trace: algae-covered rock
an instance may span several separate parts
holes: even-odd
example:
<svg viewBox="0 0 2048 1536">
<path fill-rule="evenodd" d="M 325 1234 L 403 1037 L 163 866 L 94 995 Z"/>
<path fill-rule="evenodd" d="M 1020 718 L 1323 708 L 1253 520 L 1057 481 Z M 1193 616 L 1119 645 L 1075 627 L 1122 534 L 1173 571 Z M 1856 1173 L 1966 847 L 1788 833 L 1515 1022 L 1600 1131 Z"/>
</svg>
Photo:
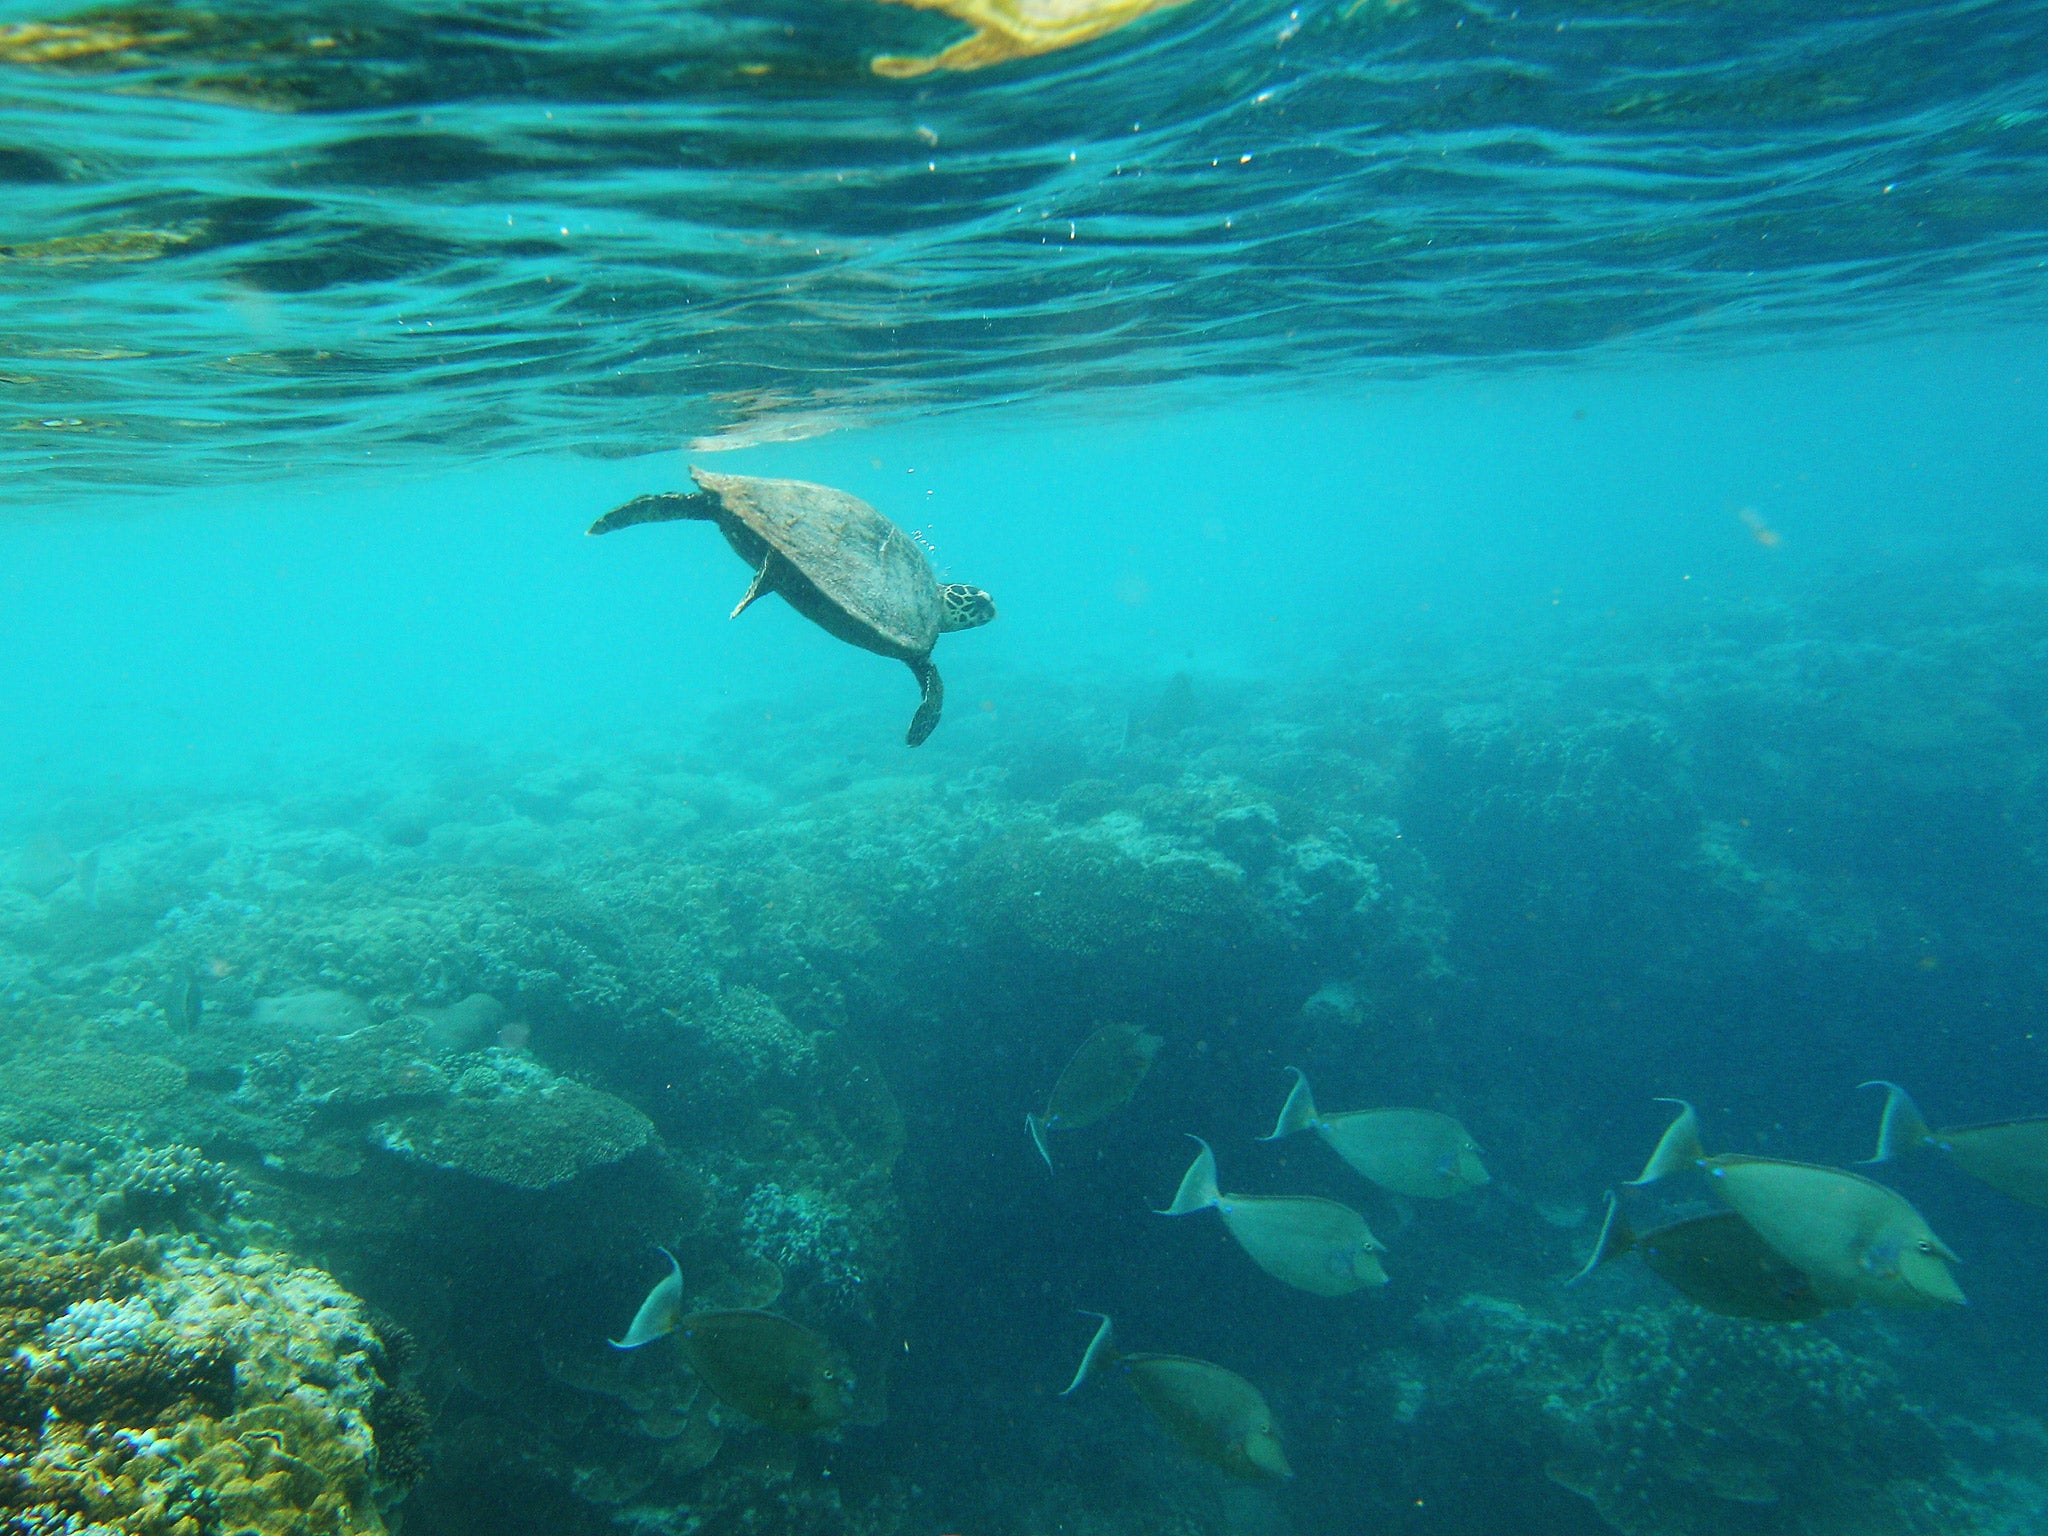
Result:
<svg viewBox="0 0 2048 1536">
<path fill-rule="evenodd" d="M 530 1190 L 545 1190 L 591 1169 L 617 1162 L 647 1147 L 655 1131 L 647 1116 L 614 1096 L 558 1076 L 533 1061 L 502 1050 L 488 1052 L 455 1081 L 452 1094 L 443 1101 L 377 1124 L 371 1132 L 377 1144 L 400 1156 L 456 1172 Z"/>
</svg>

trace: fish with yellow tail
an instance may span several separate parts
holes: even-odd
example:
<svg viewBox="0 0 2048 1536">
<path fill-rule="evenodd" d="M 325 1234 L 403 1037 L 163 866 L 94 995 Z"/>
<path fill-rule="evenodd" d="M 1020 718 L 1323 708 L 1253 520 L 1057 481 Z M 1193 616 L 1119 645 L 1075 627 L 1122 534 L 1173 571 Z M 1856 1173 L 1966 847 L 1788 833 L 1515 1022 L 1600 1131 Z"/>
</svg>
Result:
<svg viewBox="0 0 2048 1536">
<path fill-rule="evenodd" d="M 1446 1198 L 1491 1182 L 1475 1141 L 1455 1118 L 1435 1111 L 1392 1108 L 1319 1114 L 1305 1073 L 1290 1067 L 1295 1081 L 1268 1142 L 1311 1129 L 1363 1178 L 1395 1194 L 1420 1198 Z"/>
<path fill-rule="evenodd" d="M 1289 1479 L 1293 1476 L 1270 1408 L 1252 1383 L 1222 1367 L 1199 1359 L 1155 1353 L 1121 1353 L 1115 1348 L 1113 1324 L 1107 1314 L 1083 1313 L 1100 1321 L 1069 1386 L 1060 1395 L 1069 1396 L 1094 1374 L 1111 1368 L 1122 1374 L 1154 1417 L 1183 1450 L 1232 1476 L 1248 1481 Z"/>
<path fill-rule="evenodd" d="M 1701 1145 L 1696 1111 L 1683 1100 L 1659 1100 L 1679 1106 L 1680 1113 L 1661 1138 L 1636 1185 L 1644 1185 L 1692 1167 L 1702 1169 L 1725 1202 L 1750 1225 L 1770 1249 L 1809 1279 L 1815 1297 L 1833 1307 L 1863 1302 L 1892 1308 L 1965 1303 L 1966 1298 L 1947 1267 L 1958 1259 L 1903 1196 L 1858 1174 L 1830 1167 L 1738 1154 L 1706 1155 Z"/>
<path fill-rule="evenodd" d="M 1218 1189 L 1215 1156 L 1205 1141 L 1193 1136 L 1201 1150 L 1183 1178 L 1172 1204 L 1157 1214 L 1179 1216 L 1215 1208 L 1229 1234 L 1257 1265 L 1283 1283 L 1326 1297 L 1344 1296 L 1389 1281 L 1377 1255 L 1386 1251 L 1359 1214 L 1338 1202 L 1314 1196 L 1262 1197 L 1224 1194 Z"/>
<path fill-rule="evenodd" d="M 1908 1093 L 1895 1083 L 1878 1081 L 1862 1083 L 1862 1088 L 1881 1087 L 1887 1090 L 1876 1151 L 1868 1163 L 1888 1162 L 1909 1151 L 1928 1147 L 1942 1152 L 1967 1173 L 2009 1197 L 2042 1209 L 2048 1209 L 2048 1117 L 2032 1117 L 1931 1130 Z"/>
<path fill-rule="evenodd" d="M 1163 1044 L 1162 1037 L 1130 1024 L 1112 1024 L 1099 1029 L 1082 1044 L 1059 1075 L 1042 1116 L 1026 1114 L 1026 1130 L 1049 1170 L 1053 1165 L 1046 1137 L 1053 1131 L 1077 1129 L 1097 1122 L 1128 1102 L 1147 1075 Z"/>
<path fill-rule="evenodd" d="M 750 1309 L 686 1311 L 681 1270 L 673 1255 L 662 1249 L 672 1272 L 652 1287 L 622 1338 L 610 1341 L 615 1349 L 633 1349 L 672 1335 L 691 1370 L 721 1403 L 758 1422 L 792 1433 L 809 1433 L 845 1423 L 852 1414 L 854 1381 L 844 1359 L 825 1338 L 778 1314 Z"/>
</svg>

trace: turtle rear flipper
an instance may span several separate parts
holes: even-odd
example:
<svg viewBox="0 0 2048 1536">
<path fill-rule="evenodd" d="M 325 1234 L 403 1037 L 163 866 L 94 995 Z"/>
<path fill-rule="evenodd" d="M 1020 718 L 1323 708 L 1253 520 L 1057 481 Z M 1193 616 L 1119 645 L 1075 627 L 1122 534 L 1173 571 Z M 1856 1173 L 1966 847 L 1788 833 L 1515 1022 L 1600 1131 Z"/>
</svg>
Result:
<svg viewBox="0 0 2048 1536">
<path fill-rule="evenodd" d="M 939 722 L 943 706 L 944 690 L 939 674 L 928 658 L 911 658 L 906 663 L 918 680 L 922 693 L 921 701 L 908 730 L 906 742 L 909 747 L 919 746 L 929 737 Z"/>
<path fill-rule="evenodd" d="M 690 494 L 669 492 L 641 496 L 615 509 L 592 524 L 585 532 L 593 537 L 640 523 L 673 520 L 717 520 L 718 503 L 714 497 L 703 492 Z"/>
</svg>

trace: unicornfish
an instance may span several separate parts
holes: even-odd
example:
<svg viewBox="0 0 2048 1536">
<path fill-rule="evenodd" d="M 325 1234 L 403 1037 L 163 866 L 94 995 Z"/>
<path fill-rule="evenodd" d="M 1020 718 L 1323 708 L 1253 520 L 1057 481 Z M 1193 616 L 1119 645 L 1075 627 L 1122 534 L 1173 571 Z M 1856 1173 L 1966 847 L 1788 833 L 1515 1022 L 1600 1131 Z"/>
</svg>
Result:
<svg viewBox="0 0 2048 1536">
<path fill-rule="evenodd" d="M 1804 1273 L 1779 1256 L 1736 1211 L 1724 1211 L 1675 1221 L 1640 1234 L 1633 1231 L 1614 1193 L 1609 1191 L 1605 1218 L 1591 1259 L 1567 1284 L 1576 1285 L 1604 1266 L 1634 1252 L 1650 1270 L 1697 1305 L 1720 1314 L 1763 1321 L 1786 1322 L 1809 1320 L 1829 1310 Z"/>
<path fill-rule="evenodd" d="M 1073 1394 L 1092 1374 L 1112 1368 L 1122 1374 L 1169 1435 L 1188 1453 L 1229 1474 L 1245 1480 L 1284 1479 L 1293 1476 L 1268 1404 L 1253 1385 L 1227 1369 L 1199 1359 L 1154 1353 L 1122 1354 L 1115 1349 L 1112 1320 L 1104 1314 L 1088 1313 L 1101 1321 L 1063 1397 Z"/>
<path fill-rule="evenodd" d="M 1876 1151 L 1869 1163 L 1881 1163 L 1918 1148 L 1934 1148 L 1945 1152 L 1962 1170 L 2009 1197 L 2048 1210 L 2048 1117 L 2033 1117 L 1930 1130 L 1910 1096 L 1897 1084 L 1873 1081 L 1862 1087 L 1883 1087 L 1888 1091 Z"/>
<path fill-rule="evenodd" d="M 1150 1069 L 1163 1043 L 1161 1037 L 1129 1024 L 1112 1024 L 1099 1029 L 1083 1043 L 1062 1071 L 1053 1088 L 1044 1115 L 1026 1115 L 1027 1132 L 1049 1169 L 1053 1165 L 1045 1137 L 1053 1131 L 1077 1129 L 1097 1122 L 1129 1101 Z"/>
<path fill-rule="evenodd" d="M 1296 1080 L 1268 1142 L 1310 1128 L 1363 1178 L 1393 1193 L 1420 1198 L 1445 1198 L 1491 1182 L 1474 1139 L 1456 1119 L 1436 1111 L 1390 1108 L 1319 1115 L 1306 1076 L 1299 1069 L 1289 1068 Z"/>
<path fill-rule="evenodd" d="M 1335 1201 L 1313 1196 L 1262 1197 L 1221 1194 L 1212 1150 L 1199 1138 L 1193 1138 L 1202 1149 L 1185 1175 L 1170 1206 L 1158 1214 L 1179 1216 L 1213 1208 L 1219 1213 L 1230 1236 L 1267 1273 L 1289 1285 L 1323 1296 L 1342 1296 L 1389 1281 L 1377 1255 L 1385 1250 L 1356 1211 Z"/>
<path fill-rule="evenodd" d="M 1833 1307 L 1862 1302 L 1897 1307 L 1966 1302 L 1947 1265 L 1957 1259 L 1909 1202 L 1895 1192 L 1852 1172 L 1816 1165 L 1737 1154 L 1706 1155 L 1701 1147 L 1696 1112 L 1682 1100 L 1664 1100 L 1679 1105 L 1681 1113 L 1660 1140 L 1636 1185 L 1646 1184 L 1691 1167 L 1701 1168 L 1722 1198 L 1778 1256 L 1808 1277 L 1815 1297 Z"/>
<path fill-rule="evenodd" d="M 611 1341 L 615 1348 L 632 1349 L 672 1334 L 692 1372 L 724 1405 L 773 1428 L 801 1434 L 845 1423 L 853 1408 L 853 1378 L 842 1356 L 821 1335 L 777 1314 L 751 1309 L 707 1310 L 685 1314 L 681 1271 L 673 1255 L 664 1250 L 672 1272 L 652 1288 L 621 1339 Z"/>
</svg>

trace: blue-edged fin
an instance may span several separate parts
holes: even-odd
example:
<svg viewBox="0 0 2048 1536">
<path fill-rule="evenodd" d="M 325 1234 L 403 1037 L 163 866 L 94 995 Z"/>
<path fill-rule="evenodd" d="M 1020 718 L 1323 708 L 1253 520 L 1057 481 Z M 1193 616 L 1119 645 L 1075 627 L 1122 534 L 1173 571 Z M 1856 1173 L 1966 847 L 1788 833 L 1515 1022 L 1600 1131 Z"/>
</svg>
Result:
<svg viewBox="0 0 2048 1536">
<path fill-rule="evenodd" d="M 1645 1185 L 1698 1165 L 1705 1155 L 1700 1141 L 1697 1114 L 1691 1103 L 1676 1099 L 1660 1099 L 1656 1102 L 1679 1105 L 1680 1113 L 1663 1135 L 1640 1176 L 1629 1182 L 1633 1185 Z"/>
<path fill-rule="evenodd" d="M 1191 1136 L 1202 1149 L 1187 1171 L 1171 1204 L 1156 1214 L 1178 1216 L 1216 1207 L 1220 1200 L 1214 1155 L 1207 1143 L 1200 1138 Z"/>
<path fill-rule="evenodd" d="M 683 1280 L 679 1265 L 672 1253 L 665 1249 L 660 1249 L 671 1265 L 671 1273 L 652 1288 L 636 1313 L 624 1338 L 609 1341 L 616 1349 L 632 1349 L 674 1332 L 683 1317 Z"/>
<path fill-rule="evenodd" d="M 1063 1397 L 1069 1396 L 1081 1386 L 1099 1365 L 1114 1361 L 1116 1357 L 1112 1320 L 1109 1315 L 1083 1311 L 1082 1315 L 1099 1318 L 1099 1325 L 1084 1353 L 1070 1384 L 1059 1395 Z"/>
<path fill-rule="evenodd" d="M 1941 1145 L 1940 1140 L 1930 1129 L 1908 1093 L 1897 1084 L 1881 1080 L 1862 1083 L 1859 1088 L 1883 1087 L 1887 1092 L 1887 1099 L 1882 1113 L 1876 1149 L 1872 1157 L 1864 1161 L 1871 1164 L 1891 1161 L 1904 1152 Z"/>
<path fill-rule="evenodd" d="M 1568 1286 L 1578 1284 L 1604 1265 L 1627 1254 L 1636 1246 L 1636 1235 L 1621 1210 L 1617 1195 L 1611 1189 L 1606 1195 L 1606 1212 L 1593 1254 L 1584 1267 L 1566 1282 Z"/>
<path fill-rule="evenodd" d="M 1028 1132 L 1039 1154 L 1050 1171 L 1054 1168 L 1044 1133 L 1044 1124 L 1036 1114 L 1027 1113 L 1025 1120 Z"/>
<path fill-rule="evenodd" d="M 1315 1127 L 1320 1119 L 1306 1075 L 1299 1068 L 1289 1067 L 1288 1071 L 1294 1075 L 1295 1082 L 1284 1104 L 1273 1132 L 1260 1140 L 1274 1141 L 1304 1129 Z"/>
</svg>

